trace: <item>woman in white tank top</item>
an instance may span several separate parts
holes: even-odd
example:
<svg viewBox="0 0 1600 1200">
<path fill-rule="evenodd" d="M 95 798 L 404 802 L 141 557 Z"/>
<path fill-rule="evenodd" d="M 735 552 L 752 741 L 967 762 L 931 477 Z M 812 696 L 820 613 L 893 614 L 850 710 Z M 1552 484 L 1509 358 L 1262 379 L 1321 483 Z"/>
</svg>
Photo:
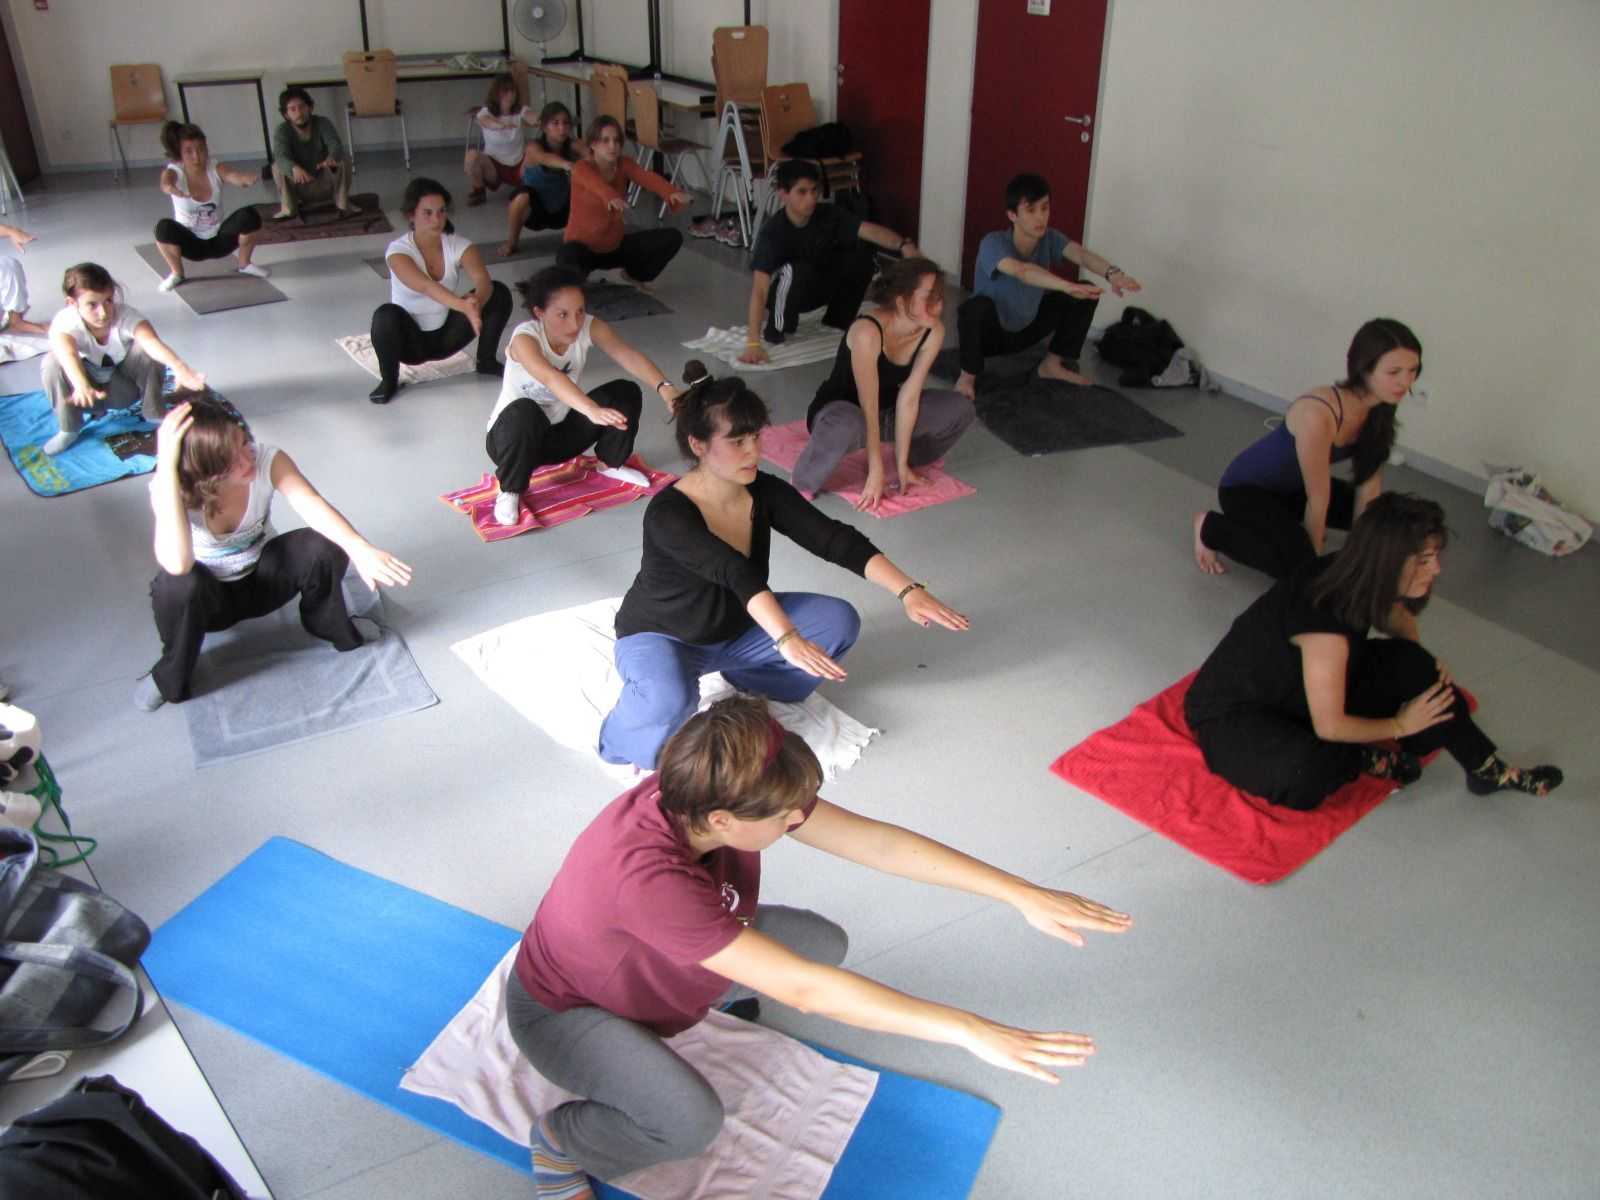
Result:
<svg viewBox="0 0 1600 1200">
<path fill-rule="evenodd" d="M 347 613 L 340 582 L 351 565 L 370 587 L 407 585 L 412 574 L 409 566 L 366 541 L 309 483 L 286 452 L 257 442 L 236 410 L 212 395 L 193 394 L 166 415 L 157 434 L 157 466 L 149 486 L 155 521 L 154 550 L 160 569 L 151 586 L 152 605 L 163 648 L 162 657 L 137 687 L 134 704 L 145 711 L 187 699 L 204 635 L 274 611 L 298 596 L 301 621 L 306 631 L 343 651 L 358 650 L 366 639 Z M 307 527 L 277 536 L 269 520 L 273 496 L 280 491 Z"/>
<path fill-rule="evenodd" d="M 515 328 L 509 343 L 502 391 L 489 419 L 486 448 L 495 465 L 500 491 L 494 510 L 498 524 L 515 527 L 525 519 L 519 499 L 536 468 L 565 461 L 591 449 L 602 464 L 598 473 L 639 488 L 648 487 L 648 477 L 626 464 L 633 451 L 642 412 L 642 383 L 661 396 L 670 419 L 679 392 L 648 357 L 621 339 L 608 324 L 587 314 L 581 274 L 571 268 L 556 266 L 542 270 L 517 286 L 532 317 Z M 585 393 L 580 381 L 591 346 L 597 346 L 639 382 L 618 378 Z"/>
<path fill-rule="evenodd" d="M 390 243 L 384 257 L 390 273 L 391 299 L 373 313 L 370 338 L 379 364 L 380 382 L 367 397 L 374 403 L 386 404 L 398 390 L 400 364 L 416 364 L 449 358 L 477 338 L 477 372 L 498 378 L 504 369 L 495 355 L 512 307 L 509 288 L 490 278 L 477 248 L 466 238 L 452 231 L 448 217 L 451 194 L 436 180 L 421 177 L 410 180 L 401 207 L 412 231 Z"/>
<path fill-rule="evenodd" d="M 238 271 L 265 279 L 270 271 L 251 262 L 254 243 L 261 227 L 261 216 L 250 204 L 223 218 L 222 190 L 224 181 L 244 189 L 260 181 L 258 176 L 210 160 L 205 134 L 198 126 L 169 121 L 162 127 L 161 140 L 170 160 L 160 176 L 160 189 L 171 197 L 175 214 L 156 223 L 155 242 L 170 271 L 158 288 L 166 293 L 184 282 L 183 260 L 204 261 L 238 253 Z"/>
<path fill-rule="evenodd" d="M 466 153 L 464 167 L 471 189 L 467 202 L 470 207 L 485 203 L 486 190 L 497 190 L 503 183 L 515 189 L 520 186 L 525 144 L 525 128 L 535 123 L 533 113 L 522 103 L 515 79 L 507 72 L 493 78 L 484 103 L 475 118 L 483 139 L 483 150 L 469 149 Z"/>
</svg>

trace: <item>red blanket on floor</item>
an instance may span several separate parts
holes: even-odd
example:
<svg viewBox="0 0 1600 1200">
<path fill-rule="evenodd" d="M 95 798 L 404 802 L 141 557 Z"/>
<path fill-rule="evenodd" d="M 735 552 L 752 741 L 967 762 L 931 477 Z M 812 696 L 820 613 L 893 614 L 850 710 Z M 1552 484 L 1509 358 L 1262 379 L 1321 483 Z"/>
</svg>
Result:
<svg viewBox="0 0 1600 1200">
<path fill-rule="evenodd" d="M 1050 768 L 1059 777 L 1121 810 L 1204 859 L 1254 884 L 1277 882 L 1301 867 L 1396 790 L 1390 782 L 1364 775 L 1334 793 L 1315 810 L 1303 812 L 1274 805 L 1237 789 L 1209 770 L 1183 716 L 1183 699 L 1194 677 L 1193 673 L 1138 707 L 1125 719 L 1096 733 L 1057 759 Z"/>
</svg>

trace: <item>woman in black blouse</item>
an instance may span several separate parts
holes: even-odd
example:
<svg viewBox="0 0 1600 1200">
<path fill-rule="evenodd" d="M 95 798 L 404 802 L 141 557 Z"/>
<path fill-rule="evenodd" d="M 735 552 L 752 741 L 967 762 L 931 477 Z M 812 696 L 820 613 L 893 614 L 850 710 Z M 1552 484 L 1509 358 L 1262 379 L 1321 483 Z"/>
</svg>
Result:
<svg viewBox="0 0 1600 1200">
<path fill-rule="evenodd" d="M 659 492 L 645 511 L 642 568 L 624 599 L 616 621 L 616 663 L 624 681 L 623 693 L 601 728 L 600 753 L 605 760 L 653 768 L 662 743 L 698 708 L 700 675 L 719 671 L 737 688 L 789 703 L 804 700 L 822 680 L 842 680 L 846 674 L 838 664 L 859 634 L 860 615 L 843 599 L 806 592 L 773 593 L 767 581 L 771 533 L 775 529 L 817 555 L 895 593 L 913 623 L 965 630 L 969 622 L 904 573 L 857 530 L 821 514 L 787 482 L 759 471 L 759 432 L 770 422 L 765 403 L 738 379 L 700 384 L 679 400 L 675 418 L 678 447 L 697 463 L 675 486 Z"/>
<path fill-rule="evenodd" d="M 1501 760 L 1492 741 L 1478 728 L 1448 671 L 1420 642 L 1418 619 L 1439 573 L 1447 534 L 1442 508 L 1432 501 L 1398 493 L 1379 496 L 1366 507 L 1338 555 L 1313 560 L 1278 583 L 1243 612 L 1202 667 L 1185 698 L 1185 715 L 1211 770 L 1245 791 L 1286 807 L 1310 810 L 1360 773 L 1390 778 L 1403 785 L 1421 776 L 1420 758 L 1442 747 L 1465 769 L 1468 790 L 1481 795 L 1508 788 L 1543 796 L 1564 778 L 1556 767 L 1516 768 Z"/>
</svg>

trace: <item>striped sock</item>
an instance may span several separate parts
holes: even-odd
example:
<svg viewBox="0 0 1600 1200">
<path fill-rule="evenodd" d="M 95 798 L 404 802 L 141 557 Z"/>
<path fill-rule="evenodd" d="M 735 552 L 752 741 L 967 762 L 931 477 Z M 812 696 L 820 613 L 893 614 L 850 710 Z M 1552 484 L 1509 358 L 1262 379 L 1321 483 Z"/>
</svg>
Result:
<svg viewBox="0 0 1600 1200">
<path fill-rule="evenodd" d="M 577 1162 L 556 1148 L 546 1127 L 544 1117 L 534 1123 L 531 1132 L 531 1156 L 537 1196 L 541 1200 L 594 1200 L 588 1178 Z"/>
</svg>

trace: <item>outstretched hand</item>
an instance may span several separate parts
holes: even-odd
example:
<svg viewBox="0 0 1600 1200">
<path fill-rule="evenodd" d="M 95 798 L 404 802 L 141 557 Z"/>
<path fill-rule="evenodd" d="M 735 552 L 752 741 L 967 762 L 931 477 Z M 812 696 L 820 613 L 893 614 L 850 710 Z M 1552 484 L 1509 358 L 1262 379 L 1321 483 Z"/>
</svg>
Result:
<svg viewBox="0 0 1600 1200">
<path fill-rule="evenodd" d="M 389 553 L 365 543 L 350 555 L 352 564 L 367 586 L 375 590 L 381 585 L 390 586 L 407 586 L 411 580 L 412 568 Z"/>
<path fill-rule="evenodd" d="M 831 681 L 840 681 L 846 678 L 846 672 L 816 644 L 797 634 L 784 641 L 778 649 L 780 654 L 787 662 L 811 675 Z"/>
<path fill-rule="evenodd" d="M 908 619 L 925 628 L 934 623 L 951 630 L 962 631 L 970 629 L 970 622 L 967 617 L 945 605 L 924 588 L 913 588 L 904 598 L 903 603 Z"/>
<path fill-rule="evenodd" d="M 1062 289 L 1066 294 L 1083 299 L 1094 299 L 1100 297 L 1103 293 L 1103 289 L 1097 285 L 1087 284 L 1071 281 L 1063 281 Z"/>
<path fill-rule="evenodd" d="M 1118 298 L 1124 294 L 1142 292 L 1142 286 L 1138 280 L 1125 272 L 1118 270 L 1107 278 L 1107 284 Z"/>
<path fill-rule="evenodd" d="M 1083 929 L 1109 933 L 1124 933 L 1132 926 L 1132 917 L 1072 893 L 1033 886 L 1015 906 L 1032 927 L 1077 947 L 1084 946 L 1084 939 L 1076 930 Z"/>
<path fill-rule="evenodd" d="M 1060 1082 L 1058 1076 L 1045 1068 L 1078 1067 L 1095 1051 L 1093 1039 L 1087 1035 L 1067 1032 L 1039 1032 L 1006 1026 L 980 1017 L 974 1017 L 975 1025 L 964 1045 L 973 1055 L 995 1066 L 1053 1084 Z"/>
<path fill-rule="evenodd" d="M 10 227 L 6 234 L 19 253 L 23 252 L 25 247 L 36 239 L 36 236 L 18 228 Z"/>
<path fill-rule="evenodd" d="M 592 423 L 619 429 L 625 429 L 628 424 L 628 416 L 619 410 L 600 406 L 596 406 L 595 411 L 588 416 Z"/>
</svg>

